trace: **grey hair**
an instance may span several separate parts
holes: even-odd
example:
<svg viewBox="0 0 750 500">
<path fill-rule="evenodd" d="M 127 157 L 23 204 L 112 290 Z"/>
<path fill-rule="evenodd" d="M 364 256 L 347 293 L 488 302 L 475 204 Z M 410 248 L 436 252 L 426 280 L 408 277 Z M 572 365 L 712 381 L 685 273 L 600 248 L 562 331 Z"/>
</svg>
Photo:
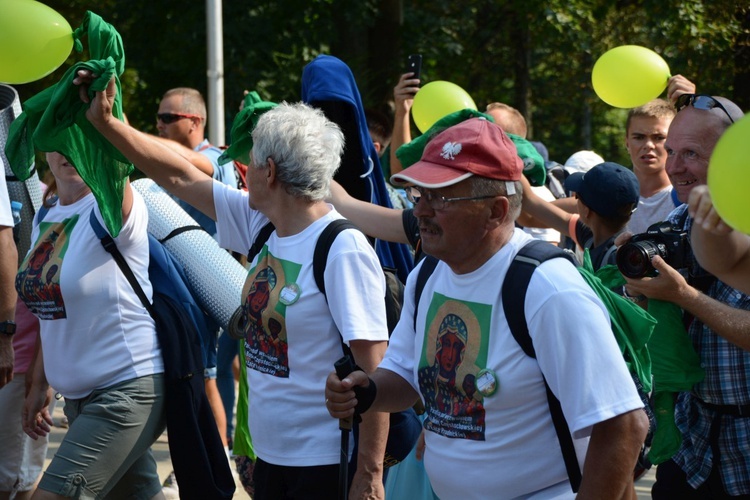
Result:
<svg viewBox="0 0 750 500">
<path fill-rule="evenodd" d="M 476 176 L 471 176 L 471 196 L 482 196 L 501 195 L 506 197 L 509 202 L 509 212 L 513 221 L 519 216 L 521 211 L 523 192 L 521 181 L 506 181 Z M 516 193 L 509 195 L 507 187 L 510 183 Z"/>
<path fill-rule="evenodd" d="M 339 127 L 325 117 L 322 111 L 301 103 L 291 104 L 283 102 L 260 117 L 252 135 L 253 140 L 252 161 L 256 168 L 262 168 L 268 166 L 268 159 L 272 159 L 276 165 L 276 175 L 284 185 L 288 194 L 314 201 L 322 200 L 329 196 L 331 179 L 340 166 L 344 143 L 344 137 Z"/>
<path fill-rule="evenodd" d="M 185 87 L 179 87 L 168 90 L 163 96 L 162 100 L 173 95 L 178 95 L 182 97 L 181 107 L 179 111 L 183 113 L 194 114 L 200 116 L 204 122 L 206 121 L 207 113 L 206 105 L 202 95 L 197 89 Z"/>
</svg>

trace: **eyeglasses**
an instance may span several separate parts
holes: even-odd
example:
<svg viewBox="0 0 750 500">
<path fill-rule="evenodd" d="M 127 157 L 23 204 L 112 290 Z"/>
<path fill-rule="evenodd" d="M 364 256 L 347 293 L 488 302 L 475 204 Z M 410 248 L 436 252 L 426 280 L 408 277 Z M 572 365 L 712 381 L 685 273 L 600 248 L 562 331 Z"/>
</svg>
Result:
<svg viewBox="0 0 750 500">
<path fill-rule="evenodd" d="M 428 205 L 434 210 L 441 210 L 445 208 L 448 203 L 460 201 L 475 201 L 494 198 L 501 195 L 489 195 L 473 197 L 459 197 L 447 198 L 436 194 L 430 190 L 415 186 L 411 186 L 405 189 L 407 198 L 409 201 L 416 205 L 424 197 Z"/>
<path fill-rule="evenodd" d="M 697 109 L 704 110 L 711 110 L 715 108 L 718 108 L 724 112 L 732 124 L 734 121 L 730 114 L 722 104 L 712 96 L 700 94 L 681 94 L 676 101 L 676 110 L 678 112 L 690 105 Z"/>
<path fill-rule="evenodd" d="M 157 120 L 158 120 L 165 124 L 170 124 L 184 118 L 195 119 L 193 118 L 202 119 L 202 117 L 198 115 L 193 114 L 173 113 L 157 113 Z"/>
</svg>

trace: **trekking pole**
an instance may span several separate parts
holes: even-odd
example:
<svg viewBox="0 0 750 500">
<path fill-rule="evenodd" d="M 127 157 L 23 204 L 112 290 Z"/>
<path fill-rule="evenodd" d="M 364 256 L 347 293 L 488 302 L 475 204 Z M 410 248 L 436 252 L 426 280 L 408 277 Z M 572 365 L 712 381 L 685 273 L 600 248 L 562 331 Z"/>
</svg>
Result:
<svg viewBox="0 0 750 500">
<path fill-rule="evenodd" d="M 339 419 L 339 428 L 341 431 L 339 479 L 339 500 L 347 500 L 348 494 L 348 464 L 349 434 L 352 429 L 354 417 L 349 417 L 344 419 Z M 346 355 L 334 364 L 335 370 L 340 380 L 342 380 L 356 368 L 350 356 Z"/>
</svg>

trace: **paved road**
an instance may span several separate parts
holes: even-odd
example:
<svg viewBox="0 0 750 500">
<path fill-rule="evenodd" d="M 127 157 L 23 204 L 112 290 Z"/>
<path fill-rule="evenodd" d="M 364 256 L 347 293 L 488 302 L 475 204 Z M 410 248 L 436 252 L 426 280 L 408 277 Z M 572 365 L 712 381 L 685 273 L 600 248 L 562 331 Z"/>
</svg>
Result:
<svg viewBox="0 0 750 500">
<path fill-rule="evenodd" d="M 163 482 L 172 470 L 171 461 L 169 453 L 166 432 L 155 444 L 152 449 L 158 466 L 158 473 Z M 650 490 L 655 479 L 654 474 L 654 467 L 649 472 L 636 483 L 636 489 L 639 500 L 651 499 Z M 51 433 L 47 464 L 55 453 L 65 433 L 65 429 L 56 426 Z M 234 498 L 247 500 L 249 497 L 238 482 L 236 492 Z M 62 411 L 59 407 L 55 409 L 54 417 L 56 423 L 62 415 Z"/>
</svg>

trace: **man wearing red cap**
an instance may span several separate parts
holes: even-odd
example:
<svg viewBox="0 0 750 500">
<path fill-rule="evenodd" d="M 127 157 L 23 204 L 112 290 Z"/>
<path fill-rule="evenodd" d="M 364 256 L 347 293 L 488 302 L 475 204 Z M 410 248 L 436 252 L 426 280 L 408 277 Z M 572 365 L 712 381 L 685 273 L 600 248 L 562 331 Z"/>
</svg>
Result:
<svg viewBox="0 0 750 500">
<path fill-rule="evenodd" d="M 548 406 L 544 379 L 560 402 L 574 441 L 583 478 L 578 493 L 581 498 L 634 496 L 632 471 L 647 429 L 642 404 L 612 334 L 607 311 L 574 267 L 563 259 L 545 260 L 532 275 L 526 298 L 525 314 L 537 359 L 526 356 L 509 331 L 500 292 L 510 261 L 532 238 L 513 226 L 520 209 L 522 164 L 511 140 L 494 124 L 475 117 L 443 131 L 427 145 L 420 161 L 392 177 L 392 182 L 404 185 L 414 203 L 424 252 L 440 259 L 415 305 L 416 269 L 407 282 L 402 319 L 393 333 L 386 357 L 370 378 L 358 370 L 341 381 L 332 373 L 326 384 L 327 407 L 335 419 L 368 410 L 395 411 L 410 407 L 419 396 L 426 406 L 425 467 L 436 494 L 442 498 L 574 497 Z M 448 317 L 461 326 L 461 360 L 450 380 L 441 380 L 441 371 L 434 368 L 441 323 Z M 472 404 L 438 405 L 436 388 L 447 384 L 455 398 Z"/>
</svg>

